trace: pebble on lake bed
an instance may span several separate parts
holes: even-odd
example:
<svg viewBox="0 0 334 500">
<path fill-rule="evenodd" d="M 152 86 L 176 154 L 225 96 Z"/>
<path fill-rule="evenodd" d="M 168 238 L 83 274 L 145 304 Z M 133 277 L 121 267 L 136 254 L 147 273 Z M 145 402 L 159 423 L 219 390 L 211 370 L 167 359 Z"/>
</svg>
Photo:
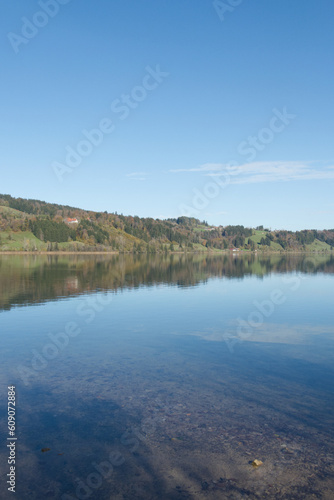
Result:
<svg viewBox="0 0 334 500">
<path fill-rule="evenodd" d="M 254 467 L 258 467 L 262 465 L 264 463 L 260 460 L 256 459 L 252 462 L 252 464 Z"/>
</svg>

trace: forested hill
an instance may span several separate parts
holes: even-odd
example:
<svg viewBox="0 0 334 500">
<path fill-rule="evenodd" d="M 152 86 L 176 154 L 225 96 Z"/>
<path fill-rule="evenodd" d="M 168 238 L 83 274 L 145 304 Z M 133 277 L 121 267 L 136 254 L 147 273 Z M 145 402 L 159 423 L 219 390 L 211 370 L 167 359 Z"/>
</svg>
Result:
<svg viewBox="0 0 334 500">
<path fill-rule="evenodd" d="M 15 198 L 9 195 L 0 195 L 0 251 L 20 250 L 25 251 L 62 251 L 112 251 L 143 253 L 154 253 L 174 251 L 209 251 L 231 250 L 235 252 L 239 250 L 259 251 L 331 251 L 334 246 L 334 230 L 307 230 L 295 232 L 283 230 L 272 231 L 262 226 L 255 228 L 246 228 L 241 225 L 235 226 L 229 225 L 211 226 L 205 221 L 182 216 L 176 219 L 163 220 L 103 212 L 96 212 L 63 205 L 53 204 L 38 200 Z"/>
</svg>

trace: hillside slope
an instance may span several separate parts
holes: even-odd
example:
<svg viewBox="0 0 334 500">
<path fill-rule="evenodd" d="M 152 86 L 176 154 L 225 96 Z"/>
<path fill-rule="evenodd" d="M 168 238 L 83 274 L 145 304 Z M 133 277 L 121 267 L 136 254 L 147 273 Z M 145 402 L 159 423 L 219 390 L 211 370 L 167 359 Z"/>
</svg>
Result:
<svg viewBox="0 0 334 500">
<path fill-rule="evenodd" d="M 239 249 L 250 251 L 306 251 L 319 252 L 332 251 L 334 244 L 334 230 L 309 230 L 294 232 L 284 230 L 270 231 L 260 226 L 255 229 L 245 227 L 241 225 L 211 226 L 205 221 L 182 216 L 176 219 L 163 220 L 105 212 L 98 212 L 36 200 L 17 198 L 7 195 L 0 195 L 0 251 L 110 251 L 144 253 L 157 253 L 173 251 L 215 251 Z"/>
</svg>

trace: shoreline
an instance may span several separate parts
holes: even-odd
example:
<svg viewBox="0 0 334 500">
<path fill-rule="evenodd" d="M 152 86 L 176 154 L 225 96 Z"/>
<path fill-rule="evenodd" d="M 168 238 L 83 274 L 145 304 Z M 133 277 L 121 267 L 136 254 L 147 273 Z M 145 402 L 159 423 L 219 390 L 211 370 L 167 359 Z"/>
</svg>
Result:
<svg viewBox="0 0 334 500">
<path fill-rule="evenodd" d="M 23 251 L 0 251 L 0 256 L 3 255 L 72 255 L 91 254 L 114 255 L 118 255 L 119 253 L 120 252 L 114 251 L 107 252 L 99 251 L 84 251 L 80 252 L 74 251 L 25 251 L 21 250 Z"/>
<path fill-rule="evenodd" d="M 135 256 L 144 255 L 162 255 L 185 254 L 199 254 L 222 255 L 229 254 L 233 256 L 252 254 L 255 255 L 261 254 L 259 255 L 298 254 L 333 254 L 333 251 L 324 250 L 324 251 L 279 250 L 275 251 L 261 250 L 257 250 L 253 251 L 249 250 L 242 250 L 235 252 L 228 250 L 223 250 L 213 251 L 209 250 L 205 251 L 174 251 L 150 253 L 134 253 L 129 251 L 125 252 L 113 251 L 67 251 L 69 250 L 61 251 L 31 251 L 18 250 L 14 251 L 0 251 L 0 256 L 3 255 L 137 255 Z"/>
</svg>

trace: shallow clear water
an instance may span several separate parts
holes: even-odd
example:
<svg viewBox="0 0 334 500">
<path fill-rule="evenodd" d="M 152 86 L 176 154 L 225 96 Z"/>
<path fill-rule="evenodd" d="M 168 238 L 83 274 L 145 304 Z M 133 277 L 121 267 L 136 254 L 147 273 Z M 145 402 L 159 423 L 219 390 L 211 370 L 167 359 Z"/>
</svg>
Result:
<svg viewBox="0 0 334 500">
<path fill-rule="evenodd" d="M 6 414 L 7 385 L 16 384 L 17 414 L 17 470 L 16 499 L 152 499 L 251 498 L 304 499 L 334 497 L 334 316 L 333 311 L 334 259 L 330 256 L 216 256 L 184 255 L 143 257 L 71 256 L 26 256 L 0 257 L 0 365 L 2 409 Z M 1 498 L 11 498 L 4 483 L 8 472 L 6 441 L 8 435 L 6 419 L 1 419 L 2 448 L 0 452 L 2 484 Z M 256 469 L 251 463 L 256 458 L 264 463 Z"/>
</svg>

